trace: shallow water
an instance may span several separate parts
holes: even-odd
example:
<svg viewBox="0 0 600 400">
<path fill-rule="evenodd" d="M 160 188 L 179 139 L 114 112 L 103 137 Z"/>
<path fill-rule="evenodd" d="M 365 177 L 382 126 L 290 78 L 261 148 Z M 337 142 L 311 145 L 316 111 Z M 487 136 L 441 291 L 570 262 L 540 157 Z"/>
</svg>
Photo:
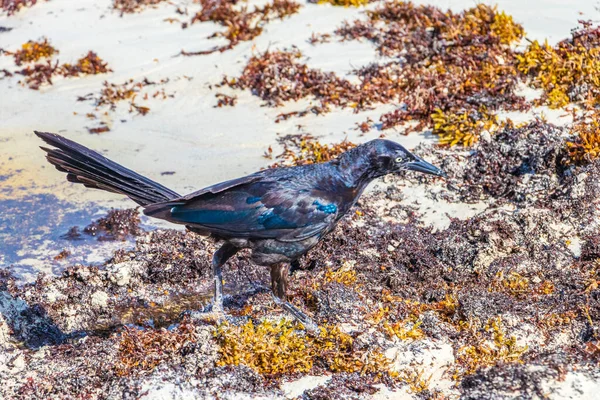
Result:
<svg viewBox="0 0 600 400">
<path fill-rule="evenodd" d="M 61 199 L 51 194 L 32 194 L 21 198 L 0 200 L 0 251 L 0 265 L 9 266 L 17 278 L 22 281 L 33 281 L 38 272 L 44 272 L 48 274 L 59 274 L 66 266 L 76 263 L 94 264 L 103 262 L 113 249 L 131 246 L 131 242 L 120 242 L 106 243 L 100 242 L 94 237 L 81 232 L 92 221 L 104 215 L 107 209 L 91 202 L 85 208 Z M 81 234 L 75 240 L 64 237 L 74 225 L 78 228 Z M 55 259 L 63 249 L 71 254 L 63 259 Z"/>
</svg>

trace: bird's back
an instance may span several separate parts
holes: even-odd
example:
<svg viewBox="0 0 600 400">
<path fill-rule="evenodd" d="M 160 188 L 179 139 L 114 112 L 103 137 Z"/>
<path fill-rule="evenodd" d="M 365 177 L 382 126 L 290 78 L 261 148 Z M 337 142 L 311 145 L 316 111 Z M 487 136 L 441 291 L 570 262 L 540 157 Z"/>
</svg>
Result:
<svg viewBox="0 0 600 400">
<path fill-rule="evenodd" d="M 214 185 L 178 199 L 149 206 L 145 210 L 146 214 L 189 226 L 200 233 L 211 234 L 225 238 L 276 239 L 282 241 L 299 241 L 326 233 L 354 202 L 357 192 L 346 183 L 337 168 L 332 162 L 294 167 L 265 170 L 244 177 Z"/>
</svg>

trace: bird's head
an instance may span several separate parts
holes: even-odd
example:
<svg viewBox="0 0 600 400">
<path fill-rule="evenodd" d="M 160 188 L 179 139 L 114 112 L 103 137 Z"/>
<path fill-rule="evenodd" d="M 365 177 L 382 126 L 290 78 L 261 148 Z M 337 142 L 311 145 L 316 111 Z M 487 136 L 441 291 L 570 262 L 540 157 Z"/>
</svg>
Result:
<svg viewBox="0 0 600 400">
<path fill-rule="evenodd" d="M 407 170 L 415 171 L 441 177 L 446 177 L 445 172 L 433 165 L 413 154 L 409 151 L 399 144 L 388 140 L 378 139 L 366 143 L 359 147 L 364 147 L 371 165 L 376 175 L 381 176 L 391 173 Z"/>
</svg>

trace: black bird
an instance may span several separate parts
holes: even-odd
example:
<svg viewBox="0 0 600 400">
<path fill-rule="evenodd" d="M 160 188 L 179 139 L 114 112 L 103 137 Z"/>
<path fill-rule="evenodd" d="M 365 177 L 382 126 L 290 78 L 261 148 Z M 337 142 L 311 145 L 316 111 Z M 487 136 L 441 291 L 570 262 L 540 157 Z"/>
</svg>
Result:
<svg viewBox="0 0 600 400">
<path fill-rule="evenodd" d="M 213 312 L 223 313 L 223 298 L 221 268 L 229 258 L 242 248 L 251 248 L 253 261 L 259 265 L 270 266 L 272 290 L 275 301 L 297 318 L 310 330 L 316 330 L 316 326 L 306 315 L 285 300 L 290 264 L 295 262 L 321 240 L 353 206 L 371 181 L 387 174 L 408 170 L 444 177 L 443 171 L 414 155 L 395 142 L 377 139 L 358 146 L 344 153 L 334 160 L 325 163 L 265 170 L 246 176 L 217 184 L 183 196 L 141 175 L 122 166 L 83 146 L 56 134 L 34 132 L 54 149 L 42 147 L 47 153 L 47 160 L 60 171 L 66 172 L 69 181 L 91 187 L 125 195 L 141 206 L 145 215 L 184 225 L 190 230 L 199 234 L 210 236 L 223 243 L 213 256 L 214 299 Z"/>
</svg>

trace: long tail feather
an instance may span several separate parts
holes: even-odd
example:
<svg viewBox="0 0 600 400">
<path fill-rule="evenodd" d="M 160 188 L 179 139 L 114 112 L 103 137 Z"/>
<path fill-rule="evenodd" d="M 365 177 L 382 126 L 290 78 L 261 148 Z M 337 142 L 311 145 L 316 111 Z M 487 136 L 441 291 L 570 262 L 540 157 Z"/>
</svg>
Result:
<svg viewBox="0 0 600 400">
<path fill-rule="evenodd" d="M 177 193 L 133 171 L 128 169 L 81 145 L 56 134 L 35 131 L 36 135 L 55 149 L 41 147 L 47 154 L 47 160 L 56 167 L 59 171 L 67 173 L 67 179 L 71 182 L 83 184 L 84 186 L 126 195 L 140 205 L 145 206 L 150 204 L 168 201 L 180 197 Z"/>
</svg>

